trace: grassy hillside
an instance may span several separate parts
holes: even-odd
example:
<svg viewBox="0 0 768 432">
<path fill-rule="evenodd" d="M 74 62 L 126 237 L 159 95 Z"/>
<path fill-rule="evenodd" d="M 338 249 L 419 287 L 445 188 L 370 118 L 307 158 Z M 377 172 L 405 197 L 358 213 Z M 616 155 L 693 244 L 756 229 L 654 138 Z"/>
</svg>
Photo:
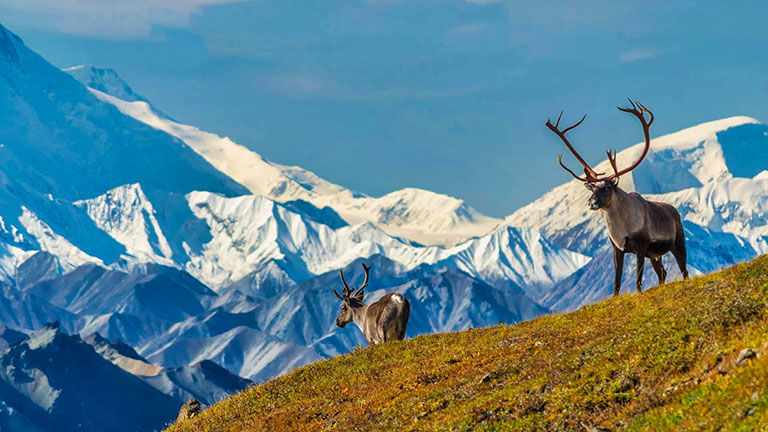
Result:
<svg viewBox="0 0 768 432">
<path fill-rule="evenodd" d="M 626 294 L 565 314 L 548 316 L 514 326 L 501 326 L 457 333 L 426 336 L 357 350 L 350 354 L 307 366 L 290 374 L 251 389 L 209 408 L 196 418 L 170 427 L 168 431 L 361 430 L 587 430 L 594 427 L 631 430 L 768 430 L 768 258 L 763 257 L 709 276 L 650 289 L 641 294 Z M 737 355 L 745 348 L 755 348 L 759 357 L 736 364 Z"/>
</svg>

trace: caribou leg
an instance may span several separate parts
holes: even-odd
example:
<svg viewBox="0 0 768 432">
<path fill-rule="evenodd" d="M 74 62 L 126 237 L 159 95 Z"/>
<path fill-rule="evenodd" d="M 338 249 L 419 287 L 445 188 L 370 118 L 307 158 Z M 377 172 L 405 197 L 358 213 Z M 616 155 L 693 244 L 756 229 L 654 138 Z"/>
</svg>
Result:
<svg viewBox="0 0 768 432">
<path fill-rule="evenodd" d="M 666 271 L 663 266 L 661 258 L 652 258 L 651 261 L 652 266 L 658 277 L 659 285 L 664 285 L 667 272 Z"/>
<path fill-rule="evenodd" d="M 615 273 L 614 286 L 614 290 L 613 295 L 618 297 L 620 290 L 623 273 L 623 269 L 624 259 L 625 252 L 617 247 L 613 243 L 614 259 Z"/>
<path fill-rule="evenodd" d="M 687 258 L 685 241 L 684 236 L 681 234 L 677 236 L 675 247 L 672 251 L 673 256 L 676 260 L 684 279 L 688 279 L 689 275 L 688 274 L 686 263 Z"/>
<path fill-rule="evenodd" d="M 642 292 L 642 279 L 645 262 L 645 258 L 644 254 L 637 253 L 637 263 L 636 284 L 636 289 L 638 293 Z"/>
</svg>

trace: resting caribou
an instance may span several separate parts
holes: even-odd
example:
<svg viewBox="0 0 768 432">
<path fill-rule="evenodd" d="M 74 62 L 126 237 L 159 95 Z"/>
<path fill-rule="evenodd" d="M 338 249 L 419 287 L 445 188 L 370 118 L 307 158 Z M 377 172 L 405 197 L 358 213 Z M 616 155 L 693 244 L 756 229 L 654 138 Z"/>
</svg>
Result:
<svg viewBox="0 0 768 432">
<path fill-rule="evenodd" d="M 651 143 L 649 129 L 654 119 L 653 113 L 641 104 L 630 99 L 631 107 L 617 109 L 635 115 L 641 122 L 645 140 L 644 147 L 640 155 L 629 167 L 619 170 L 616 161 L 616 152 L 606 151 L 613 174 L 606 176 L 593 170 L 576 151 L 565 136 L 567 132 L 579 126 L 585 119 L 586 115 L 576 123 L 562 130 L 558 129 L 563 112 L 559 115 L 555 124 L 548 119 L 546 126 L 559 137 L 584 168 L 584 177 L 580 177 L 563 164 L 562 155 L 558 156 L 559 165 L 584 184 L 593 193 L 588 201 L 590 210 L 600 210 L 606 223 L 609 237 L 613 247 L 615 271 L 614 296 L 619 295 L 625 253 L 635 253 L 638 262 L 635 285 L 638 292 L 642 291 L 642 276 L 646 257 L 650 258 L 652 266 L 659 279 L 659 285 L 664 284 L 667 273 L 662 264 L 662 256 L 668 252 L 672 253 L 684 278 L 687 279 L 685 238 L 680 215 L 676 209 L 669 204 L 644 200 L 642 196 L 634 192 L 628 193 L 618 187 L 619 177 L 635 169 L 642 161 L 648 152 Z"/>
<path fill-rule="evenodd" d="M 342 329 L 349 323 L 354 322 L 360 328 L 369 344 L 379 344 L 391 340 L 400 340 L 404 338 L 410 312 L 410 306 L 408 301 L 401 293 L 393 293 L 387 294 L 371 305 L 366 305 L 363 301 L 371 267 L 361 263 L 365 273 L 364 283 L 353 293 L 344 278 L 343 270 L 339 270 L 342 285 L 343 295 L 333 290 L 336 297 L 342 300 L 341 312 L 336 319 L 336 325 Z"/>
</svg>

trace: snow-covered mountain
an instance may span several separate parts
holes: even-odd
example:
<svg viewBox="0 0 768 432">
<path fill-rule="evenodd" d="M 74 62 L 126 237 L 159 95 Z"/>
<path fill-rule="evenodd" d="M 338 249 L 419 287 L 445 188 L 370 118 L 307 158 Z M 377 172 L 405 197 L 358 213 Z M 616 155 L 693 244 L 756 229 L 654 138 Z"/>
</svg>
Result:
<svg viewBox="0 0 768 432">
<path fill-rule="evenodd" d="M 229 198 L 211 192 L 192 192 L 183 197 L 156 192 L 154 203 L 144 192 L 140 184 L 130 184 L 113 189 L 97 197 L 71 203 L 70 212 L 81 211 L 93 226 L 121 248 L 122 254 L 93 252 L 89 254 L 59 236 L 51 229 L 29 230 L 39 237 L 42 250 L 57 256 L 71 268 L 85 264 L 126 268 L 148 262 L 182 268 L 210 287 L 219 289 L 248 277 L 271 275 L 270 267 L 279 263 L 281 280 L 296 282 L 339 268 L 358 258 L 380 253 L 411 269 L 422 264 L 439 264 L 455 267 L 489 282 L 501 281 L 535 291 L 551 286 L 585 264 L 588 259 L 583 255 L 554 246 L 536 231 L 525 228 L 501 227 L 482 237 L 472 238 L 454 246 L 425 246 L 389 235 L 372 223 L 342 226 L 335 229 L 310 217 L 295 206 L 281 204 L 261 196 L 251 195 Z M 46 227 L 46 223 L 35 215 L 37 226 Z"/>
<path fill-rule="evenodd" d="M 180 140 L 123 114 L 113 106 L 101 101 L 68 74 L 51 65 L 24 45 L 20 38 L 0 25 L 0 168 L 0 270 L 8 275 L 35 250 L 49 250 L 62 259 L 62 266 L 69 269 L 92 260 L 97 255 L 113 261 L 124 249 L 94 226 L 86 214 L 70 204 L 79 199 L 99 195 L 110 189 L 138 181 L 146 191 L 183 194 L 196 190 L 205 190 L 231 196 L 247 193 L 247 189 L 216 169 Z"/>
<path fill-rule="evenodd" d="M 176 122 L 159 112 L 146 101 L 136 98 L 132 92 L 127 94 L 123 89 L 130 87 L 112 74 L 109 85 L 102 85 L 101 73 L 87 74 L 82 71 L 101 70 L 82 66 L 68 71 L 90 88 L 91 92 L 102 101 L 112 104 L 125 114 L 180 139 L 218 169 L 249 189 L 251 193 L 267 197 L 278 202 L 300 200 L 312 203 L 319 208 L 331 207 L 351 225 L 370 221 L 391 235 L 406 238 L 425 244 L 452 244 L 469 237 L 485 234 L 501 221 L 494 218 L 483 215 L 460 200 L 452 197 L 416 188 L 409 188 L 393 192 L 377 198 L 358 193 L 329 182 L 306 170 L 295 166 L 286 166 L 270 162 L 257 153 L 229 139 Z"/>
<path fill-rule="evenodd" d="M 31 332 L 34 347 L 68 346 L 109 372 L 93 380 L 130 381 L 131 387 L 160 399 L 155 409 L 191 396 L 209 403 L 249 383 L 277 376 L 312 361 L 348 352 L 365 339 L 353 325 L 341 330 L 333 325 L 340 304 L 330 291 L 339 286 L 337 269 L 344 268 L 353 284 L 361 279 L 361 259 L 374 266 L 367 302 L 391 291 L 403 292 L 412 304 L 407 336 L 523 321 L 551 311 L 572 309 L 610 295 L 613 270 L 602 218 L 586 209 L 587 190 L 575 181 L 567 182 L 502 221 L 482 215 L 458 199 L 418 189 L 403 189 L 378 198 L 356 193 L 301 168 L 277 164 L 228 139 L 177 122 L 154 107 L 111 70 L 82 66 L 60 71 L 25 46 L 19 38 L 0 25 L 0 326 L 0 346 L 7 349 L 0 359 L 20 366 L 27 377 L 39 377 L 41 384 L 33 389 L 6 370 L 12 391 L 0 394 L 0 426 L 5 430 L 54 430 L 50 423 L 35 423 L 35 416 L 60 418 L 54 403 L 60 393 L 88 404 L 90 395 L 65 390 L 73 383 L 51 384 L 57 365 L 77 367 L 66 357 L 45 367 L 23 361 L 36 350 L 22 340 Z M 621 180 L 624 188 L 677 206 L 684 218 L 692 273 L 705 273 L 768 251 L 768 126 L 743 116 L 705 123 L 655 140 L 645 163 Z M 620 164 L 633 160 L 640 150 L 639 144 L 619 153 Z M 95 416 L 90 430 L 102 429 L 102 417 Z M 175 415 L 178 405 L 163 410 L 163 416 Z M 54 360 L 61 353 L 52 348 L 44 353 Z M 656 284 L 648 267 L 644 282 Z M 45 324 L 53 320 L 61 323 L 55 330 Z"/>
<path fill-rule="evenodd" d="M 215 290 L 259 272 L 262 267 L 279 262 L 288 280 L 298 282 L 344 265 L 361 256 L 382 253 L 410 268 L 443 260 L 478 276 L 509 276 L 517 286 L 550 286 L 585 263 L 584 257 L 566 250 L 557 250 L 535 233 L 504 228 L 489 234 L 487 240 L 469 240 L 452 247 L 420 245 L 388 234 L 379 227 L 413 230 L 437 237 L 450 231 L 454 241 L 491 229 L 496 222 L 479 216 L 457 199 L 409 188 L 380 198 L 368 198 L 324 181 L 304 170 L 273 165 L 244 147 L 175 122 L 156 112 L 113 72 L 87 67 L 69 68 L 69 72 L 88 84 L 130 99 L 125 102 L 98 90 L 87 88 L 28 49 L 16 36 L 3 29 L 7 41 L 2 69 L 7 122 L 0 126 L 5 145 L 0 157 L 12 158 L 3 165 L 7 184 L 0 196 L 0 232 L 5 233 L 0 262 L 6 280 L 13 281 L 16 268 L 39 249 L 55 256 L 61 273 L 88 264 L 123 270 L 147 262 L 183 268 Z M 120 112 L 127 106 L 152 112 L 160 123 L 146 124 Z M 488 255 L 510 258 L 500 270 L 488 263 Z M 227 165 L 250 161 L 246 167 L 232 168 Z M 250 194 L 239 183 L 267 196 Z"/>
</svg>

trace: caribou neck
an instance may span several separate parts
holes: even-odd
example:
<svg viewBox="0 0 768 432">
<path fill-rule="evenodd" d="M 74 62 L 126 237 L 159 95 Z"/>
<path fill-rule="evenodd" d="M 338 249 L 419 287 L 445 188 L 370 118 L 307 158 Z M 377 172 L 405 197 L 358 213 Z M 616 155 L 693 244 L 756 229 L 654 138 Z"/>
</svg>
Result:
<svg viewBox="0 0 768 432">
<path fill-rule="evenodd" d="M 365 304 L 361 305 L 363 306 L 357 307 L 352 309 L 352 313 L 353 321 L 359 328 L 365 334 L 364 326 L 365 320 L 369 306 Z"/>
<path fill-rule="evenodd" d="M 637 233 L 641 230 L 644 223 L 644 213 L 642 210 L 642 203 L 634 196 L 617 187 L 614 193 L 612 204 L 607 208 L 600 209 L 607 226 L 609 236 L 614 244 L 620 249 L 624 251 L 624 244 L 627 237 Z"/>
<path fill-rule="evenodd" d="M 634 201 L 629 193 L 616 186 L 611 206 L 601 209 L 602 214 L 606 219 L 606 221 L 616 221 L 625 218 L 627 214 L 627 210 L 633 205 Z"/>
</svg>

